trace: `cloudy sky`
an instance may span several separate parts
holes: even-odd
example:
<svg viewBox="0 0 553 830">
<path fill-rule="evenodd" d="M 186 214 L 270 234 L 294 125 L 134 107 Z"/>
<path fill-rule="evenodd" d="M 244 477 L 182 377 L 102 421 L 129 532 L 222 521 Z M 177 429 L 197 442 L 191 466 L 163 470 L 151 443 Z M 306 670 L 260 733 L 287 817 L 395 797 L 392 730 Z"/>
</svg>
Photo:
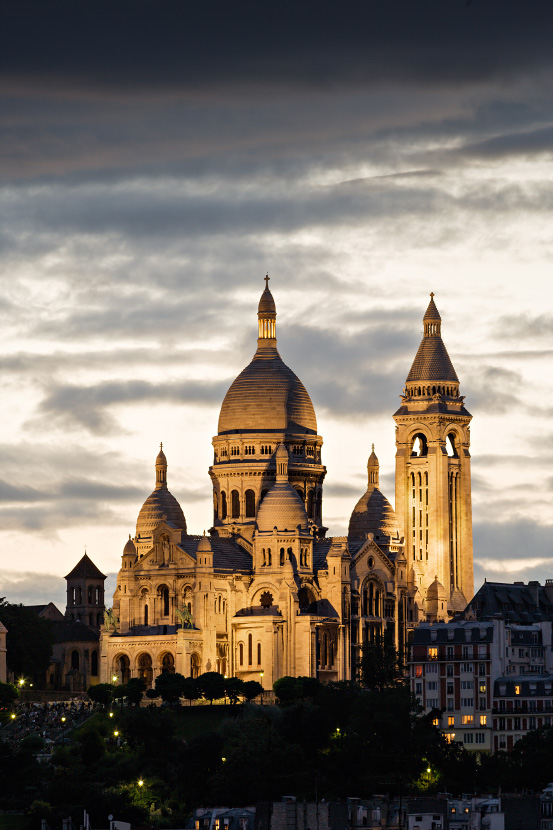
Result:
<svg viewBox="0 0 553 830">
<path fill-rule="evenodd" d="M 429 291 L 435 291 L 444 338 L 472 415 L 475 581 L 552 578 L 553 489 L 553 4 L 545 0 L 362 0 L 356 2 L 244 1 L 17 2 L 2 4 L 1 276 L 0 595 L 22 602 L 64 601 L 64 576 L 86 550 L 112 583 L 125 541 L 154 482 L 154 460 L 162 440 L 169 460 L 169 487 L 182 504 L 191 533 L 211 525 L 210 445 L 224 392 L 256 349 L 256 307 L 267 270 L 278 309 L 277 330 L 281 355 L 302 379 L 314 402 L 328 468 L 323 515 L 332 535 L 344 534 L 351 509 L 366 487 L 366 461 L 373 441 L 380 459 L 383 490 L 393 502 L 394 430 L 392 415 L 420 339 Z"/>
</svg>

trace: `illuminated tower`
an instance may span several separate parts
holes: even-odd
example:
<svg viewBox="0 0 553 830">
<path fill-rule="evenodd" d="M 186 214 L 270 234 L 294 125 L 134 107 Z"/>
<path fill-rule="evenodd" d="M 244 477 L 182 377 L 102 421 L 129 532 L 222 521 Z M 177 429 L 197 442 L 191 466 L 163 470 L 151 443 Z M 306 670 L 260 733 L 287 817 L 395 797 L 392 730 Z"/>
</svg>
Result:
<svg viewBox="0 0 553 830">
<path fill-rule="evenodd" d="M 431 294 L 431 299 L 423 319 L 424 334 L 401 396 L 402 404 L 394 416 L 396 423 L 396 512 L 401 534 L 405 539 L 405 554 L 413 581 L 420 594 L 424 608 L 427 590 L 436 578 L 445 587 L 449 614 L 462 610 L 473 595 L 473 564 L 469 425 L 472 417 L 464 406 L 464 397 L 459 395 L 459 381 L 441 337 L 441 318 Z"/>
</svg>

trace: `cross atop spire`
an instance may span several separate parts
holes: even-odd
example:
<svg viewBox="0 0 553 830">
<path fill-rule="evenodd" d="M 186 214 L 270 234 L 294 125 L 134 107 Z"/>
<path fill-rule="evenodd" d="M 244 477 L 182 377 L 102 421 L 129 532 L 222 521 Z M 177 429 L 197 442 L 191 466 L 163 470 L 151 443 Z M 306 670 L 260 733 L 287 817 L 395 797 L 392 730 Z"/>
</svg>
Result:
<svg viewBox="0 0 553 830">
<path fill-rule="evenodd" d="M 433 301 L 434 295 L 435 297 L 434 293 L 435 292 L 430 292 L 430 296 Z"/>
<path fill-rule="evenodd" d="M 266 287 L 268 290 L 268 282 L 270 279 L 268 272 L 267 273 L 264 279 L 265 279 L 266 283 Z"/>
</svg>

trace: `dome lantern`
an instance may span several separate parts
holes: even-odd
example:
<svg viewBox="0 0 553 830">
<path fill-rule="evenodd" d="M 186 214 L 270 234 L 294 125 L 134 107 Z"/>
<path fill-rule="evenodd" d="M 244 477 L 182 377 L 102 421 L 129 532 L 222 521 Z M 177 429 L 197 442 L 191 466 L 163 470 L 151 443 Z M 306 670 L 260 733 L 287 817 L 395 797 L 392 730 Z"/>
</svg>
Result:
<svg viewBox="0 0 553 830">
<path fill-rule="evenodd" d="M 156 474 L 156 489 L 160 489 L 162 487 L 167 487 L 167 460 L 163 450 L 163 445 L 161 441 L 160 446 L 160 451 L 157 456 L 155 464 Z"/>
<path fill-rule="evenodd" d="M 276 346 L 276 306 L 268 285 L 269 278 L 268 273 L 265 278 L 266 286 L 262 294 L 258 307 L 258 329 L 259 327 L 258 342 L 258 346 Z"/>
<path fill-rule="evenodd" d="M 372 447 L 371 455 L 369 457 L 367 465 L 368 477 L 368 486 L 379 487 L 379 462 L 377 457 L 374 451 L 374 444 L 373 442 Z"/>
</svg>

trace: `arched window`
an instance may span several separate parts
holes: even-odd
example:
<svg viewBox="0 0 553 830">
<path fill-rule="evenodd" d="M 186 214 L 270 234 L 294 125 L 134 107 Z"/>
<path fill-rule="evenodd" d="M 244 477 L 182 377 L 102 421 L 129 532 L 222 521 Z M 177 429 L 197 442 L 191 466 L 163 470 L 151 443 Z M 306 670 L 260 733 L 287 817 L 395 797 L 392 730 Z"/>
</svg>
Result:
<svg viewBox="0 0 553 830">
<path fill-rule="evenodd" d="M 243 643 L 239 643 L 239 665 L 243 667 L 244 661 L 244 647 Z"/>
<path fill-rule="evenodd" d="M 377 588 L 375 591 L 374 598 L 374 615 L 378 617 L 381 616 L 380 605 L 380 592 Z"/>
<path fill-rule="evenodd" d="M 231 517 L 234 519 L 240 518 L 240 501 L 239 494 L 237 490 L 233 490 L 231 493 Z"/>
<path fill-rule="evenodd" d="M 71 654 L 71 669 L 75 671 L 78 671 L 80 667 L 80 656 L 78 651 L 77 650 L 73 650 Z"/>
<path fill-rule="evenodd" d="M 374 614 L 374 584 L 371 582 L 369 585 L 369 599 L 368 612 L 369 616 L 373 616 Z"/>
<path fill-rule="evenodd" d="M 253 660 L 253 638 L 251 633 L 249 634 L 248 635 L 248 665 L 252 666 Z"/>
<path fill-rule="evenodd" d="M 280 566 L 284 566 L 285 560 L 285 550 L 284 548 L 280 548 Z"/>
<path fill-rule="evenodd" d="M 261 644 L 259 641 L 257 644 L 257 665 L 260 666 L 261 664 Z"/>
<path fill-rule="evenodd" d="M 214 494 L 213 501 L 214 517 L 214 521 L 215 523 L 218 518 L 218 503 L 216 494 Z"/>
<path fill-rule="evenodd" d="M 200 673 L 200 659 L 198 654 L 194 653 L 190 657 L 190 673 L 193 678 L 197 678 Z"/>
<path fill-rule="evenodd" d="M 171 653 L 166 653 L 162 655 L 161 664 L 161 669 L 162 673 L 175 673 L 175 667 L 174 658 Z"/>
<path fill-rule="evenodd" d="M 145 626 L 149 625 L 149 611 L 148 606 L 146 603 L 144 606 L 144 624 Z"/>
<path fill-rule="evenodd" d="M 309 489 L 307 496 L 307 514 L 309 518 L 314 519 L 314 491 Z"/>
<path fill-rule="evenodd" d="M 92 586 L 89 586 L 88 589 L 88 604 L 92 604 L 93 602 L 93 590 Z"/>
<path fill-rule="evenodd" d="M 168 587 L 164 586 L 160 589 L 160 593 L 162 604 L 162 615 L 165 617 L 169 616 L 170 603 L 169 596 L 169 591 Z"/>
<path fill-rule="evenodd" d="M 91 654 L 91 676 L 98 676 L 98 652 L 94 649 Z"/>
<path fill-rule="evenodd" d="M 148 687 L 152 685 L 153 676 L 152 659 L 150 655 L 145 653 L 139 655 L 137 663 L 138 667 L 138 676 L 143 679 Z"/>
<path fill-rule="evenodd" d="M 266 551 L 264 547 L 262 550 L 262 567 L 265 567 L 267 563 L 266 556 Z"/>
<path fill-rule="evenodd" d="M 245 493 L 245 514 L 246 518 L 251 518 L 255 517 L 255 492 L 249 488 Z"/>
<path fill-rule="evenodd" d="M 101 626 L 102 618 L 102 616 L 99 612 L 96 616 L 96 624 L 98 627 Z"/>
<path fill-rule="evenodd" d="M 227 516 L 227 499 L 225 491 L 221 492 L 221 520 L 226 520 Z"/>
<path fill-rule="evenodd" d="M 89 615 L 89 626 L 91 626 L 92 627 L 94 623 L 93 622 L 93 615 L 91 612 Z"/>
<path fill-rule="evenodd" d="M 447 455 L 450 457 L 457 458 L 458 454 L 456 446 L 456 437 L 454 433 L 450 432 L 446 438 L 446 445 Z"/>
<path fill-rule="evenodd" d="M 271 567 L 272 565 L 272 557 L 271 550 L 269 547 L 267 550 L 267 556 L 268 566 Z"/>
<path fill-rule="evenodd" d="M 115 667 L 115 672 L 119 675 L 121 683 L 127 683 L 130 678 L 130 661 L 127 655 L 122 655 L 116 660 Z"/>
<path fill-rule="evenodd" d="M 413 437 L 412 444 L 411 457 L 423 457 L 427 456 L 428 452 L 427 440 L 426 436 L 422 433 L 418 433 Z"/>
<path fill-rule="evenodd" d="M 82 604 L 82 590 L 80 586 L 77 590 L 78 590 L 78 604 Z"/>
</svg>

